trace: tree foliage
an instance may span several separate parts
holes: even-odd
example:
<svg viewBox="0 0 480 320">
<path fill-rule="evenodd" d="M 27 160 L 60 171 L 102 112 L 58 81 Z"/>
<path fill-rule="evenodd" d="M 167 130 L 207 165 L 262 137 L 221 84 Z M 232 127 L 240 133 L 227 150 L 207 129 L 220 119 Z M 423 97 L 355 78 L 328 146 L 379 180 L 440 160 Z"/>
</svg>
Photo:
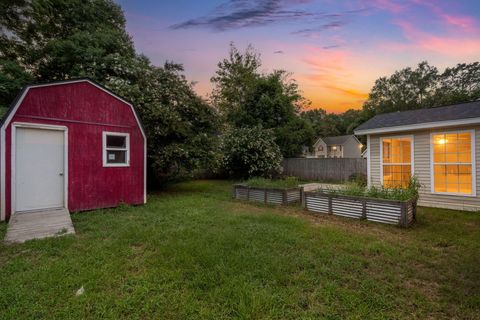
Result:
<svg viewBox="0 0 480 320">
<path fill-rule="evenodd" d="M 219 63 L 215 76 L 211 78 L 214 85 L 212 96 L 212 102 L 221 113 L 228 125 L 238 128 L 260 126 L 266 129 L 273 129 L 276 142 L 280 147 L 283 156 L 290 157 L 300 154 L 304 144 L 309 144 L 313 139 L 313 131 L 311 127 L 304 119 L 299 117 L 299 112 L 305 101 L 300 92 L 297 83 L 290 79 L 290 75 L 284 71 L 278 70 L 266 74 L 259 71 L 261 64 L 260 57 L 251 46 L 242 53 L 232 44 L 230 48 L 229 57 Z M 299 131 L 288 134 L 288 130 L 299 129 Z"/>
<path fill-rule="evenodd" d="M 1 33 L 0 52 L 0 104 L 7 105 L 25 83 L 32 81 L 57 80 L 79 77 L 89 77 L 101 83 L 132 102 L 137 109 L 146 129 L 148 145 L 149 178 L 156 177 L 156 181 L 161 181 L 202 166 L 208 166 L 214 152 L 218 147 L 217 135 L 219 123 L 215 110 L 195 94 L 191 85 L 184 79 L 182 66 L 168 62 L 162 67 L 153 66 L 147 57 L 137 54 L 130 38 L 125 29 L 125 18 L 119 5 L 110 0 L 7 0 L 0 5 L 0 28 Z"/>
<path fill-rule="evenodd" d="M 227 130 L 223 138 L 222 145 L 222 153 L 224 156 L 223 165 L 225 169 L 232 177 L 245 178 L 258 176 L 265 177 L 271 177 L 281 173 L 281 167 L 282 155 L 278 146 L 275 142 L 275 137 L 272 130 L 266 130 L 257 126 L 255 127 L 233 128 Z"/>
<path fill-rule="evenodd" d="M 480 98 L 480 65 L 478 62 L 467 64 L 460 64 L 451 68 L 446 68 L 444 72 L 440 73 L 436 67 L 431 66 L 425 61 L 418 64 L 417 69 L 405 68 L 396 72 L 388 77 L 382 77 L 377 80 L 372 88 L 368 99 L 363 106 L 363 110 L 371 116 L 381 113 L 433 107 L 443 105 L 452 104 L 474 100 Z"/>
</svg>

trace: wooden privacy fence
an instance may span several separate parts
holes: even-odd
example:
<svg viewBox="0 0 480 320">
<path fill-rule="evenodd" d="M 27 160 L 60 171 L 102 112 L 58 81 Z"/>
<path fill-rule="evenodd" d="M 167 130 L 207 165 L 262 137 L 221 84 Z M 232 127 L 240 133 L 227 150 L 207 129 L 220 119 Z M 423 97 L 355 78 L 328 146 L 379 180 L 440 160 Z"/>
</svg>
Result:
<svg viewBox="0 0 480 320">
<path fill-rule="evenodd" d="M 285 158 L 282 163 L 283 169 L 283 174 L 296 177 L 307 180 L 334 181 L 347 181 L 353 174 L 360 174 L 367 175 L 367 160 L 363 158 Z"/>
</svg>

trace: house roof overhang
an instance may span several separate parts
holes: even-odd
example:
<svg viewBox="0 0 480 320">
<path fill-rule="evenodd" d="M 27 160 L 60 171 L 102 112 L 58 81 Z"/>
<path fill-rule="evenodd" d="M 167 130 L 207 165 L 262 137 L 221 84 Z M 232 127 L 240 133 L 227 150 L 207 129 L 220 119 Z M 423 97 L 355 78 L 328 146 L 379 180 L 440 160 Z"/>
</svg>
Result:
<svg viewBox="0 0 480 320">
<path fill-rule="evenodd" d="M 428 129 L 451 127 L 459 126 L 480 124 L 480 117 L 475 118 L 471 118 L 445 121 L 427 122 L 423 123 L 406 125 L 398 126 L 394 126 L 375 128 L 371 129 L 355 130 L 355 135 L 366 135 L 377 134 L 390 133 L 410 131 Z"/>
</svg>

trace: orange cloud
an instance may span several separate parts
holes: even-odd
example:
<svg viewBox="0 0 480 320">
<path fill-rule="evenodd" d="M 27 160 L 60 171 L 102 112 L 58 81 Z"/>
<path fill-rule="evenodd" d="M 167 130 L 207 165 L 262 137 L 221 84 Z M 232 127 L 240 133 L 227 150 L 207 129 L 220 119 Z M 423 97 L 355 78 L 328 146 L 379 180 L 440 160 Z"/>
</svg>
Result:
<svg viewBox="0 0 480 320">
<path fill-rule="evenodd" d="M 340 49 L 329 50 L 315 47 L 308 47 L 304 50 L 308 53 L 302 60 L 307 66 L 311 73 L 300 75 L 299 81 L 302 85 L 305 94 L 312 102 L 312 108 L 321 107 L 329 111 L 340 112 L 350 108 L 360 108 L 368 96 L 364 87 L 366 79 L 362 78 L 363 72 L 357 68 L 357 58 L 352 56 L 350 52 Z"/>
</svg>

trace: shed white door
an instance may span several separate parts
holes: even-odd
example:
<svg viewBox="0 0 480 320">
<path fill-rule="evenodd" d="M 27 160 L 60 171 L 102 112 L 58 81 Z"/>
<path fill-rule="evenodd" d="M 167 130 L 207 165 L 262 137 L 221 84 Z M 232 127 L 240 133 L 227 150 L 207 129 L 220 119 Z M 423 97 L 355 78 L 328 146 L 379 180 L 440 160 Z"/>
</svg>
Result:
<svg viewBox="0 0 480 320">
<path fill-rule="evenodd" d="M 15 211 L 23 211 L 40 209 L 64 207 L 64 131 L 27 128 L 20 128 L 16 128 L 15 145 Z"/>
</svg>

